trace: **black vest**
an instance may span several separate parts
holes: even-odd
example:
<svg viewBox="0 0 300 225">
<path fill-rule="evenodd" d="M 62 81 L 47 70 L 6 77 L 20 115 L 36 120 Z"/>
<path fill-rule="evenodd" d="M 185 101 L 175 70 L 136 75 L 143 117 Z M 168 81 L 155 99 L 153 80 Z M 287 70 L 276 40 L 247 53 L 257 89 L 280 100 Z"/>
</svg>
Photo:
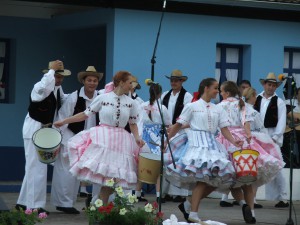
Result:
<svg viewBox="0 0 300 225">
<path fill-rule="evenodd" d="M 276 96 L 274 96 L 272 97 L 267 109 L 264 120 L 264 124 L 265 128 L 272 128 L 277 126 L 278 120 L 278 107 L 277 103 L 278 97 Z M 259 95 L 256 100 L 255 104 L 254 105 L 254 109 L 260 112 L 261 103 L 262 99 L 262 96 Z"/>
<path fill-rule="evenodd" d="M 30 104 L 28 108 L 28 110 L 30 117 L 39 122 L 43 124 L 53 123 L 55 113 L 57 106 L 56 107 L 57 101 L 53 92 L 51 92 L 50 95 L 43 100 L 39 102 L 33 102 L 30 96 Z"/>
<path fill-rule="evenodd" d="M 175 124 L 177 119 L 180 115 L 184 107 L 184 98 L 186 92 L 187 92 L 183 87 L 180 92 L 176 102 L 173 116 L 172 120 L 172 124 Z M 163 99 L 163 105 L 165 105 L 167 109 L 168 107 L 169 101 L 172 90 L 170 90 L 165 96 Z"/>
<path fill-rule="evenodd" d="M 77 93 L 77 100 L 76 104 L 74 108 L 74 112 L 73 115 L 77 115 L 75 114 L 85 111 L 86 107 L 86 100 L 82 97 L 79 96 L 80 90 L 78 90 Z M 85 121 L 80 121 L 82 122 L 70 123 L 68 126 L 69 129 L 75 134 L 79 133 L 79 132 L 84 130 Z M 96 125 L 100 124 L 99 123 L 99 113 L 96 113 Z"/>
</svg>

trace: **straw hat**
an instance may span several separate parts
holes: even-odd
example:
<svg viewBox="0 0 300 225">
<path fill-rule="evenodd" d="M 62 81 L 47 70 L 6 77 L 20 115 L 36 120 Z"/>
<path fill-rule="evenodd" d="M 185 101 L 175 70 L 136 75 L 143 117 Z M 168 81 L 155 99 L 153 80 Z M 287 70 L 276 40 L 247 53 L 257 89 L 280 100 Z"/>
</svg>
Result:
<svg viewBox="0 0 300 225">
<path fill-rule="evenodd" d="M 134 76 L 132 76 L 132 87 L 136 89 L 141 89 L 141 87 L 138 81 L 137 82 L 137 78 Z"/>
<path fill-rule="evenodd" d="M 64 69 L 64 66 L 62 61 L 61 64 L 61 68 L 58 69 L 60 70 L 57 70 L 54 72 L 64 76 L 68 76 L 71 75 L 71 71 L 66 69 Z M 46 69 L 41 72 L 46 73 L 50 70 L 50 69 L 52 66 L 52 64 L 56 61 L 50 61 L 48 65 L 48 69 Z"/>
<path fill-rule="evenodd" d="M 180 79 L 184 81 L 185 81 L 189 78 L 187 76 L 183 76 L 182 71 L 177 69 L 173 70 L 171 74 L 169 75 L 171 76 L 167 76 L 166 74 L 166 78 L 170 79 L 175 78 Z"/>
<path fill-rule="evenodd" d="M 83 81 L 85 78 L 85 77 L 89 76 L 93 76 L 97 77 L 99 81 L 103 78 L 103 73 L 101 73 L 97 72 L 94 66 L 88 66 L 86 70 L 86 71 L 79 72 L 78 75 L 78 79 L 80 83 L 83 83 Z"/>
<path fill-rule="evenodd" d="M 278 87 L 283 83 L 281 81 L 277 81 L 277 79 L 274 73 L 272 72 L 270 72 L 265 79 L 260 79 L 260 83 L 263 85 L 267 82 L 272 82 L 277 84 L 277 88 Z"/>
</svg>

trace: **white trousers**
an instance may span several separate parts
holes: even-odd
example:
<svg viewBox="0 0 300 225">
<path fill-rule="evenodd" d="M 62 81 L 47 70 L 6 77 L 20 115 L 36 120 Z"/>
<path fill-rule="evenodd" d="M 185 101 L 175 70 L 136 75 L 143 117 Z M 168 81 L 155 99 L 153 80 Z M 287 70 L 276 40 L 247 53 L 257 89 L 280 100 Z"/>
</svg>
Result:
<svg viewBox="0 0 300 225">
<path fill-rule="evenodd" d="M 46 204 L 46 200 L 47 178 L 47 165 L 39 161 L 38 156 L 33 143 L 31 139 L 24 138 L 25 160 L 26 160 L 25 167 L 25 174 L 22 185 L 19 197 L 17 201 L 18 204 L 24 205 L 31 209 L 38 208 L 44 208 Z"/>
<path fill-rule="evenodd" d="M 265 192 L 266 200 L 272 200 L 276 201 L 287 200 L 286 182 L 285 178 L 283 174 L 283 170 L 281 170 L 274 179 L 265 185 Z"/>
<path fill-rule="evenodd" d="M 57 159 L 54 163 L 54 168 L 53 173 L 51 193 L 51 202 L 54 206 L 65 207 L 73 207 L 77 199 L 77 196 L 80 184 L 80 181 L 69 172 L 70 167 L 68 158 L 67 157 L 63 157 L 63 153 L 60 153 Z M 61 149 L 65 147 L 64 145 L 61 145 Z M 63 152 L 63 149 L 60 151 Z"/>
</svg>

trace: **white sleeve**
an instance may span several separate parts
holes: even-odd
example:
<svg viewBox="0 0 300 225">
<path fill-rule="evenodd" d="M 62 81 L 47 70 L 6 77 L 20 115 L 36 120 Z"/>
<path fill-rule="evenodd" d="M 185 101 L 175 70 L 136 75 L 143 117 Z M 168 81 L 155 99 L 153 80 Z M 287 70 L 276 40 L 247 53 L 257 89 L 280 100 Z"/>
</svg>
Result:
<svg viewBox="0 0 300 225">
<path fill-rule="evenodd" d="M 62 120 L 69 117 L 73 115 L 75 106 L 77 101 L 77 91 L 75 91 L 66 98 L 63 105 L 61 107 L 58 112 L 57 120 Z M 60 128 L 63 132 L 68 126 L 68 124 L 64 125 Z"/>
<path fill-rule="evenodd" d="M 274 132 L 273 131 L 272 137 L 275 141 L 276 140 L 281 137 L 284 133 L 286 125 L 286 115 L 287 117 L 286 110 L 286 106 L 283 100 L 279 98 L 278 99 L 278 122 Z"/>
<path fill-rule="evenodd" d="M 167 125 L 165 126 L 172 125 L 172 121 L 168 111 L 166 107 L 163 105 L 162 106 L 162 111 L 164 119 L 165 125 Z"/>
<path fill-rule="evenodd" d="M 193 98 L 193 96 L 188 92 L 186 92 L 184 98 L 184 103 L 182 104 L 186 105 L 187 103 L 191 103 Z"/>
<path fill-rule="evenodd" d="M 43 78 L 39 82 L 35 84 L 33 89 L 31 93 L 31 98 L 33 102 L 39 102 L 43 100 L 47 97 L 48 97 L 50 93 L 54 90 L 55 84 L 55 76 L 54 78 L 55 71 L 51 69 L 43 76 Z"/>
<path fill-rule="evenodd" d="M 177 123 L 184 124 L 189 124 L 191 120 L 193 115 L 192 116 L 192 112 L 191 103 L 189 103 L 183 108 L 182 112 L 179 117 L 176 121 Z"/>
<path fill-rule="evenodd" d="M 88 116 L 92 115 L 100 111 L 102 106 L 102 100 L 104 95 L 104 97 L 107 95 L 103 94 L 102 95 L 98 95 L 92 102 L 88 108 L 83 112 Z"/>
</svg>

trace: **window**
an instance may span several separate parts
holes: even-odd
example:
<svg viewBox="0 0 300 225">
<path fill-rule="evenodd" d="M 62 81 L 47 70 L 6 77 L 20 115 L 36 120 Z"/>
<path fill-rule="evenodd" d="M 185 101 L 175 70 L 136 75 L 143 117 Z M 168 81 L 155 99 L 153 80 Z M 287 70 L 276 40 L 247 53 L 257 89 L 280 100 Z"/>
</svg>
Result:
<svg viewBox="0 0 300 225">
<path fill-rule="evenodd" d="M 4 103 L 8 102 L 8 89 L 9 71 L 9 53 L 10 43 L 8 39 L 1 39 L 0 37 L 0 103 Z"/>
<path fill-rule="evenodd" d="M 243 46 L 241 45 L 218 44 L 217 44 L 216 63 L 216 72 L 215 70 L 217 80 L 220 84 L 225 81 L 228 80 L 238 83 L 242 80 L 242 76 L 243 54 Z"/>
<path fill-rule="evenodd" d="M 297 84 L 299 84 L 298 87 L 300 86 L 300 48 L 285 48 L 284 51 L 284 66 L 283 71 L 286 75 L 291 76 L 293 76 Z"/>
</svg>

